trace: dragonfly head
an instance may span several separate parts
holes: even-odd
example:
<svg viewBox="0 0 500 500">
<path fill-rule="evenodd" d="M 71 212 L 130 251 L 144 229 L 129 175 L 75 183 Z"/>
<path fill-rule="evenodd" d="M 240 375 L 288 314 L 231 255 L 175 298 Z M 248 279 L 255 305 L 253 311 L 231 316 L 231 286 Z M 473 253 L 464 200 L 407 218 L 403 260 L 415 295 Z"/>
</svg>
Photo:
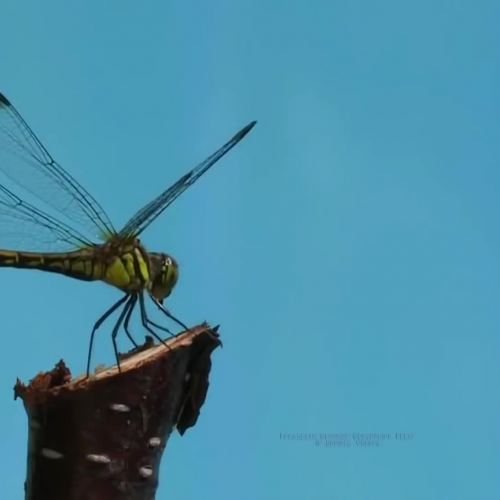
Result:
<svg viewBox="0 0 500 500">
<path fill-rule="evenodd" d="M 165 298 L 169 296 L 172 290 L 176 284 L 178 279 L 178 265 L 174 258 L 164 253 L 154 253 L 152 251 L 149 255 L 150 259 L 151 293 L 161 304 Z"/>
</svg>

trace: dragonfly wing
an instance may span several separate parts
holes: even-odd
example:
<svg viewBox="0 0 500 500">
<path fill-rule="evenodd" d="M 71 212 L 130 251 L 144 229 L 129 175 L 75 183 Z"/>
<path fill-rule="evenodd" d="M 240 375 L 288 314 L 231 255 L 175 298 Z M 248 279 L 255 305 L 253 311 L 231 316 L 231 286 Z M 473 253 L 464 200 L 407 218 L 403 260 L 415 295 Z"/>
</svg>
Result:
<svg viewBox="0 0 500 500">
<path fill-rule="evenodd" d="M 93 243 L 75 230 L 52 216 L 27 203 L 0 184 L 0 243 L 3 248 L 21 250 L 46 252 L 51 251 L 68 251 L 77 248 L 92 246 Z"/>
<path fill-rule="evenodd" d="M 119 234 L 124 237 L 138 236 L 145 229 L 179 196 L 190 186 L 194 183 L 218 161 L 243 139 L 247 135 L 257 122 L 253 121 L 242 129 L 236 134 L 223 146 L 217 151 L 181 178 L 156 198 L 141 209 L 128 221 Z"/>
<path fill-rule="evenodd" d="M 19 113 L 5 96 L 0 93 L 0 170 L 9 178 L 21 187 L 31 193 L 65 218 L 73 225 L 77 225 L 94 237 L 104 237 L 116 233 L 109 219 L 98 202 L 67 172 L 54 160 Z"/>
</svg>

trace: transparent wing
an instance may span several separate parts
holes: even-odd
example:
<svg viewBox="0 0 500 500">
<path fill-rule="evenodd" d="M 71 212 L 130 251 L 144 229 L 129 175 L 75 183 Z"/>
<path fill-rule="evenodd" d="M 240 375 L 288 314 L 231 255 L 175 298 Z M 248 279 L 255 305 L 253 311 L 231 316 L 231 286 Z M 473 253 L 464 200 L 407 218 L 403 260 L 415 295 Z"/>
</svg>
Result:
<svg viewBox="0 0 500 500">
<path fill-rule="evenodd" d="M 0 93 L 0 171 L 21 187 L 36 197 L 61 215 L 71 225 L 79 228 L 74 234 L 87 233 L 92 238 L 104 238 L 116 233 L 109 219 L 97 201 L 68 173 L 53 159 L 21 116 L 4 95 Z M 17 209 L 9 201 L 7 205 L 2 205 L 2 210 L 6 210 L 15 217 L 14 213 Z M 31 210 L 38 210 L 33 207 L 24 203 L 23 207 L 29 206 Z M 60 224 L 58 219 L 52 218 L 53 222 Z M 4 211 L 1 217 L 7 217 Z M 39 223 L 35 226 L 41 227 Z"/>
<path fill-rule="evenodd" d="M 253 121 L 242 129 L 236 134 L 223 146 L 208 158 L 182 177 L 175 183 L 151 202 L 146 205 L 140 210 L 130 219 L 119 233 L 123 237 L 137 236 L 143 231 L 179 196 L 190 186 L 193 184 L 219 160 L 227 153 L 247 135 L 257 122 Z"/>
<path fill-rule="evenodd" d="M 3 247 L 10 250 L 41 251 L 65 251 L 92 245 L 94 244 L 84 236 L 57 219 L 45 213 L 21 199 L 5 187 L 0 184 L 0 242 Z"/>
</svg>

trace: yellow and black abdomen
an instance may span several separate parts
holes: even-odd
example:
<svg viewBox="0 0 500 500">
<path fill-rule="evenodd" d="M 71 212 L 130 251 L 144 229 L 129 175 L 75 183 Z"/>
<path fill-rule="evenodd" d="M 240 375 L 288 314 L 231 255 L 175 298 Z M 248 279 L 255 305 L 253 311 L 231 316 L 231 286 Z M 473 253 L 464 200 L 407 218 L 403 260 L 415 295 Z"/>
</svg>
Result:
<svg viewBox="0 0 500 500">
<path fill-rule="evenodd" d="M 76 279 L 87 281 L 101 281 L 125 291 L 131 292 L 147 288 L 149 281 L 149 260 L 146 252 L 135 245 L 125 245 L 120 248 L 112 248 L 108 246 L 97 246 L 66 253 L 40 253 L 0 250 L 0 267 L 8 267 L 24 269 L 36 269 L 42 271 L 61 274 Z"/>
<path fill-rule="evenodd" d="M 88 281 L 102 280 L 106 265 L 99 260 L 91 249 L 86 249 L 65 253 L 41 253 L 12 251 L 0 250 L 0 267 L 7 267 L 23 269 L 34 269 L 61 274 L 77 279 Z"/>
</svg>

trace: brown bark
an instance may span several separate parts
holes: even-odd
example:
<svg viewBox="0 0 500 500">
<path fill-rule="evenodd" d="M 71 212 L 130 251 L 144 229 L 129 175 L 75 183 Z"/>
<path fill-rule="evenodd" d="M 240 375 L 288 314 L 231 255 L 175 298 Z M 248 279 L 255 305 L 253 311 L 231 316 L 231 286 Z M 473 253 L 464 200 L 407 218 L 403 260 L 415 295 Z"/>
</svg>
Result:
<svg viewBox="0 0 500 500">
<path fill-rule="evenodd" d="M 221 344 L 215 329 L 211 329 L 206 325 L 200 325 L 166 342 L 170 350 L 161 345 L 152 346 L 151 341 L 122 358 L 120 374 L 116 367 L 99 372 L 87 379 L 83 376 L 71 380 L 71 373 L 62 360 L 51 372 L 40 373 L 26 386 L 18 380 L 15 387 L 15 396 L 22 399 L 28 415 L 29 431 L 26 487 L 26 500 L 153 500 L 159 483 L 158 475 L 161 459 L 171 432 L 176 428 L 181 435 L 190 427 L 195 425 L 209 385 L 208 378 L 211 366 L 210 354 Z"/>
</svg>

